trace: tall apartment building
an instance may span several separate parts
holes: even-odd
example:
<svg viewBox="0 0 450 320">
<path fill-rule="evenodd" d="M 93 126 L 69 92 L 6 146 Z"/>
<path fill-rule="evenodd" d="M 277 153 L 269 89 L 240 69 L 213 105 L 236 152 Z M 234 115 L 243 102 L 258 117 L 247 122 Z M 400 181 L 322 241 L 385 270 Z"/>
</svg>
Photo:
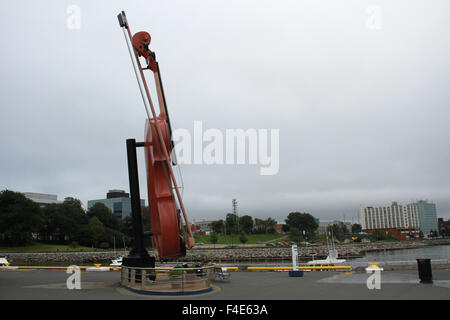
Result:
<svg viewBox="0 0 450 320">
<path fill-rule="evenodd" d="M 415 236 L 420 229 L 425 237 L 430 234 L 430 230 L 437 230 L 437 224 L 436 209 L 435 205 L 422 200 L 418 202 L 404 205 L 393 202 L 390 206 L 374 207 L 365 207 L 361 205 L 360 210 L 361 220 L 361 224 L 363 231 L 380 230 L 392 231 L 400 238 L 408 238 L 411 234 L 412 231 Z"/>
<path fill-rule="evenodd" d="M 419 228 L 419 219 L 417 207 L 411 204 L 405 205 L 398 204 L 397 202 L 393 202 L 391 206 L 375 207 L 367 207 L 361 206 L 360 210 L 361 216 L 361 223 L 362 229 L 379 229 L 400 228 L 404 229 L 411 228 Z"/>
</svg>

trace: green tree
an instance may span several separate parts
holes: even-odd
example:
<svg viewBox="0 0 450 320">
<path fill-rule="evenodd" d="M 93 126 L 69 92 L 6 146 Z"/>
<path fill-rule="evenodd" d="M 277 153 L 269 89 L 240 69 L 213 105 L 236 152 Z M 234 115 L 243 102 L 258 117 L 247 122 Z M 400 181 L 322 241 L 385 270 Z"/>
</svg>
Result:
<svg viewBox="0 0 450 320">
<path fill-rule="evenodd" d="M 253 232 L 259 234 L 272 233 L 272 235 L 275 231 L 275 226 L 278 222 L 276 220 L 270 217 L 264 220 L 264 219 L 255 218 L 254 223 Z"/>
<path fill-rule="evenodd" d="M 60 215 L 59 208 L 60 208 L 59 204 L 49 204 L 41 209 L 43 220 L 43 222 L 39 232 L 41 240 L 47 241 L 54 240 L 59 237 L 60 229 L 60 220 L 62 219 Z"/>
<path fill-rule="evenodd" d="M 214 245 L 215 247 L 215 245 L 218 241 L 218 234 L 215 232 L 211 232 L 210 237 L 211 244 L 212 242 Z"/>
<path fill-rule="evenodd" d="M 396 239 L 392 233 L 393 232 L 388 231 L 374 230 L 370 236 L 370 240 L 373 241 L 391 241 Z"/>
<path fill-rule="evenodd" d="M 302 233 L 301 232 L 298 228 L 294 227 L 293 227 L 289 229 L 289 235 L 291 240 L 296 242 L 299 243 L 300 243 L 302 237 Z"/>
<path fill-rule="evenodd" d="M 229 234 L 236 234 L 238 229 L 238 216 L 234 214 L 228 213 L 226 217 L 225 223 L 226 229 L 226 233 Z"/>
<path fill-rule="evenodd" d="M 245 232 L 242 230 L 240 233 L 239 239 L 241 242 L 241 243 L 245 244 L 248 240 L 248 238 Z"/>
<path fill-rule="evenodd" d="M 285 220 L 286 224 L 288 224 L 290 228 L 294 227 L 301 231 L 305 231 L 306 236 L 309 238 L 313 235 L 315 231 L 318 227 L 318 224 L 315 218 L 310 214 L 309 213 L 291 212 Z"/>
<path fill-rule="evenodd" d="M 253 219 L 251 216 L 247 215 L 242 215 L 244 216 L 239 217 L 239 226 L 240 230 L 242 230 L 246 233 L 248 234 L 252 232 L 253 228 Z"/>
<path fill-rule="evenodd" d="M 109 208 L 105 205 L 102 203 L 98 202 L 93 205 L 93 206 L 89 208 L 87 214 L 89 218 L 96 217 L 100 220 L 105 227 L 108 228 L 115 230 L 119 230 L 121 222 L 119 218 L 115 215 L 113 213 L 110 208 Z"/>
<path fill-rule="evenodd" d="M 224 230 L 225 225 L 223 220 L 220 220 L 212 222 L 212 228 L 215 233 L 219 234 L 223 234 L 225 233 Z"/>
<path fill-rule="evenodd" d="M 283 224 L 282 227 L 282 231 L 286 233 L 288 233 L 290 229 L 289 225 L 285 224 Z"/>
<path fill-rule="evenodd" d="M 0 192 L 0 237 L 6 244 L 16 246 L 28 244 L 32 239 L 33 233 L 37 233 L 42 226 L 43 220 L 40 208 L 38 204 L 27 198 L 21 193 L 15 192 L 8 190 L 4 190 Z"/>
<path fill-rule="evenodd" d="M 254 227 L 255 233 L 262 234 L 266 233 L 267 228 L 266 223 L 266 221 L 262 219 L 256 218 L 255 219 L 255 229 Z"/>
<path fill-rule="evenodd" d="M 348 232 L 346 227 L 344 223 L 342 222 L 338 222 L 328 227 L 327 226 L 327 231 L 331 233 L 333 236 L 335 238 L 341 241 L 343 240 L 345 236 Z"/>
<path fill-rule="evenodd" d="M 91 246 L 93 243 L 95 234 L 94 234 L 89 226 L 89 224 L 84 224 L 80 226 L 79 226 L 78 230 L 76 234 L 73 238 L 73 240 L 79 243 L 80 245 L 85 246 Z"/>
<path fill-rule="evenodd" d="M 102 236 L 105 230 L 105 228 L 103 224 L 96 216 L 93 217 L 89 219 L 89 225 L 88 223 L 89 230 L 93 237 L 92 239 L 93 241 L 94 246 L 98 246 L 102 238 Z"/>
<path fill-rule="evenodd" d="M 121 229 L 120 229 L 123 234 L 130 238 L 133 237 L 133 224 L 132 217 L 130 216 L 126 216 L 122 221 Z"/>
<path fill-rule="evenodd" d="M 266 232 L 271 234 L 275 233 L 275 226 L 277 223 L 278 222 L 274 219 L 270 217 L 265 220 L 266 228 Z"/>
<path fill-rule="evenodd" d="M 64 203 L 52 205 L 49 209 L 49 215 L 46 216 L 47 222 L 55 232 L 56 232 L 52 238 L 58 241 L 70 242 L 72 239 L 77 238 L 80 226 L 88 223 L 88 218 L 84 211 L 80 200 L 71 197 L 65 198 Z"/>
<path fill-rule="evenodd" d="M 352 233 L 360 233 L 362 230 L 362 226 L 359 224 L 352 224 Z"/>
<path fill-rule="evenodd" d="M 124 242 L 129 243 L 133 235 L 132 217 L 128 216 L 122 220 L 118 217 L 105 205 L 101 203 L 96 203 L 88 210 L 87 214 L 91 219 L 96 216 L 103 226 L 103 232 L 97 236 L 94 242 L 99 243 L 104 247 L 108 244 L 111 247 L 119 248 L 124 246 Z M 147 206 L 142 206 L 141 208 L 143 231 L 150 231 L 150 223 L 149 210 Z M 144 246 L 151 246 L 151 237 L 146 236 L 144 239 Z"/>
</svg>

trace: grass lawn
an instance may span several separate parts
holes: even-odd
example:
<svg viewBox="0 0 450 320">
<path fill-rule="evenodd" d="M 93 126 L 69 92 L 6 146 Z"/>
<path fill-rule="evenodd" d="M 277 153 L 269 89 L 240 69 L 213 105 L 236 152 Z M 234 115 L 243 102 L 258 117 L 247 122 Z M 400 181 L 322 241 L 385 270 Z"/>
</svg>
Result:
<svg viewBox="0 0 450 320">
<path fill-rule="evenodd" d="M 72 248 L 66 245 L 49 244 L 45 243 L 34 242 L 28 245 L 17 247 L 12 247 L 0 246 L 0 254 L 8 252 L 15 253 L 22 253 L 45 252 L 77 252 L 82 251 L 86 252 L 89 251 L 95 251 L 90 247 L 84 247 L 80 246 L 76 248 Z"/>
<path fill-rule="evenodd" d="M 258 242 L 268 242 L 276 240 L 284 240 L 289 236 L 278 234 L 249 234 L 247 236 L 248 240 L 245 244 L 255 244 Z M 241 244 L 239 239 L 239 235 L 218 235 L 218 239 L 217 244 Z M 202 242 L 206 244 L 211 244 L 210 237 L 209 235 L 194 235 L 195 242 Z"/>
</svg>

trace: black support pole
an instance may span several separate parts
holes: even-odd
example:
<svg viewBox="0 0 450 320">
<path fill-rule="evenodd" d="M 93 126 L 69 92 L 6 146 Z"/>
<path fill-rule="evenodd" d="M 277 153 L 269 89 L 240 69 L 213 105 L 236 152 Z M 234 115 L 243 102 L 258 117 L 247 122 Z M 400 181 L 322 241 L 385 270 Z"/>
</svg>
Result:
<svg viewBox="0 0 450 320">
<path fill-rule="evenodd" d="M 136 143 L 135 139 L 127 139 L 126 142 L 127 148 L 128 168 L 131 202 L 132 215 L 133 231 L 133 247 L 129 254 L 126 258 L 123 258 L 123 265 L 133 267 L 154 267 L 155 263 L 154 257 L 150 257 L 144 246 L 144 239 L 140 199 L 138 171 L 136 147 L 144 145 L 141 143 Z"/>
</svg>

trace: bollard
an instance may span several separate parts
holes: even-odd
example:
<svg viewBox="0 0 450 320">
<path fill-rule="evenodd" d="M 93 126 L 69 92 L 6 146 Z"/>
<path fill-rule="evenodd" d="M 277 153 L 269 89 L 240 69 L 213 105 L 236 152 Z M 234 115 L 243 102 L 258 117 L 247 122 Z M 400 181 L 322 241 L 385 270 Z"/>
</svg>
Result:
<svg viewBox="0 0 450 320">
<path fill-rule="evenodd" d="M 420 279 L 420 283 L 432 283 L 432 275 L 431 260 L 429 259 L 417 259 L 419 277 Z"/>
</svg>

